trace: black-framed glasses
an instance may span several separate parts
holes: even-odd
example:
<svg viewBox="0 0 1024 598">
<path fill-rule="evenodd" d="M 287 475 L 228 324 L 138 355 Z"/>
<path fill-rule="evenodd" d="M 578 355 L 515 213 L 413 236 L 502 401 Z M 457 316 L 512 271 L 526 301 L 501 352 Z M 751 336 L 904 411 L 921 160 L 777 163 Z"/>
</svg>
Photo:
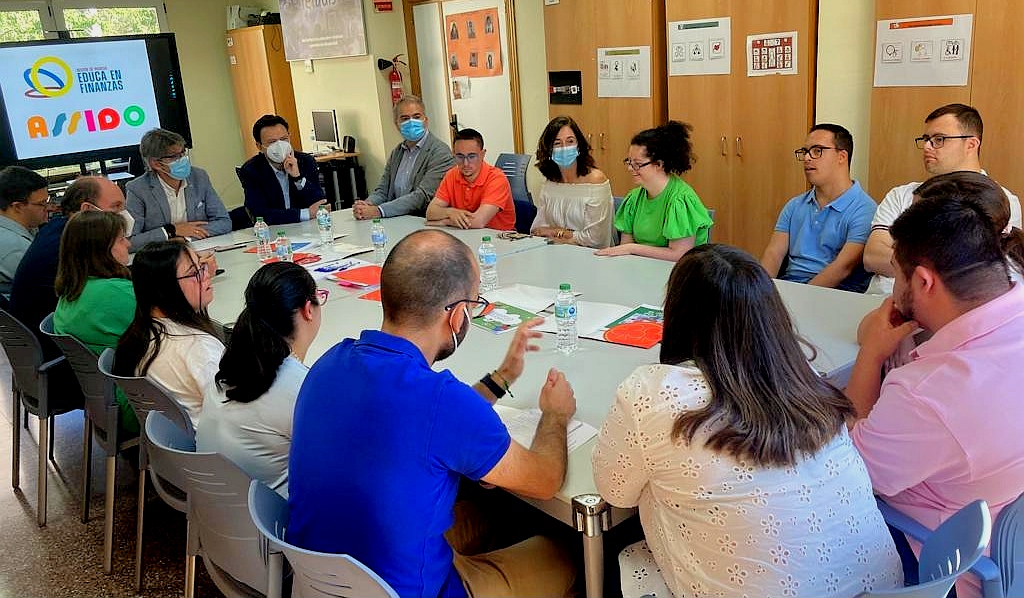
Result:
<svg viewBox="0 0 1024 598">
<path fill-rule="evenodd" d="M 838 150 L 838 148 L 829 146 L 814 145 L 808 148 L 800 148 L 794 151 L 794 155 L 798 161 L 803 161 L 809 154 L 812 159 L 819 159 L 825 150 Z"/>
<path fill-rule="evenodd" d="M 930 143 L 934 149 L 941 149 L 947 139 L 968 139 L 976 136 L 973 135 L 945 135 L 941 134 L 931 135 L 925 134 L 915 139 L 915 143 L 918 149 L 925 149 L 925 145 Z"/>
<path fill-rule="evenodd" d="M 461 304 L 469 304 L 468 311 L 471 318 L 475 318 L 480 317 L 490 312 L 493 306 L 483 297 L 478 296 L 478 299 L 462 299 L 451 303 L 445 306 L 445 312 L 450 311 Z"/>
<path fill-rule="evenodd" d="M 624 158 L 623 163 L 626 168 L 635 172 L 640 170 L 642 168 L 653 163 L 653 161 L 649 160 L 643 163 L 636 163 L 632 162 L 629 158 Z"/>
<path fill-rule="evenodd" d="M 206 262 L 195 265 L 195 271 L 182 276 L 178 276 L 176 280 L 183 280 L 191 278 L 194 278 L 198 281 L 202 281 L 207 275 L 209 271 L 209 266 Z"/>
<path fill-rule="evenodd" d="M 455 153 L 454 158 L 457 163 L 473 163 L 477 161 L 481 158 L 481 154 L 473 153 L 467 154 Z"/>
<path fill-rule="evenodd" d="M 172 162 L 177 160 L 183 157 L 190 155 L 190 151 L 187 147 L 181 151 L 175 154 L 171 155 L 166 155 L 159 158 L 160 161 L 168 162 Z"/>
<path fill-rule="evenodd" d="M 329 298 L 330 293 L 328 289 L 317 288 L 315 292 L 316 301 L 318 306 L 322 306 L 326 304 Z"/>
</svg>

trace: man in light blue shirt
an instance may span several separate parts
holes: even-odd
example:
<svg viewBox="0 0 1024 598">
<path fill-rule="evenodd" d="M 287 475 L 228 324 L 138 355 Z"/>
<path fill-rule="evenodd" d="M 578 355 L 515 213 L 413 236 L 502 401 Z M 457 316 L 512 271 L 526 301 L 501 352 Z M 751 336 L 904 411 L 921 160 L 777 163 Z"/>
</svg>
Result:
<svg viewBox="0 0 1024 598">
<path fill-rule="evenodd" d="M 781 279 L 863 293 L 870 279 L 862 264 L 862 255 L 877 205 L 850 175 L 850 164 L 853 152 L 853 140 L 848 130 L 836 124 L 819 124 L 812 127 L 803 146 L 795 151 L 796 158 L 802 162 L 805 176 L 812 189 L 791 199 L 783 208 L 761 262 L 770 275 Z"/>
<path fill-rule="evenodd" d="M 10 166 L 0 171 L 0 298 L 0 306 L 6 307 L 6 298 L 10 293 L 13 277 L 38 228 L 47 221 L 49 206 L 49 197 L 46 179 L 37 173 L 21 166 Z"/>
</svg>

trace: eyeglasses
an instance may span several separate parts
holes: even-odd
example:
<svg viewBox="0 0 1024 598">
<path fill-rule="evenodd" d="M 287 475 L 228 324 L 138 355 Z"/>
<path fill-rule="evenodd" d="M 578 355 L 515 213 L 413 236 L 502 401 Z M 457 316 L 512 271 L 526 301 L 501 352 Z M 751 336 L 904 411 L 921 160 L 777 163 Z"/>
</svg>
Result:
<svg viewBox="0 0 1024 598">
<path fill-rule="evenodd" d="M 824 150 L 839 150 L 835 147 L 815 145 L 808 148 L 800 148 L 794 151 L 794 155 L 798 161 L 803 161 L 809 154 L 812 159 L 819 159 L 822 155 Z"/>
<path fill-rule="evenodd" d="M 966 139 L 976 137 L 973 135 L 941 135 L 943 134 L 929 135 L 926 134 L 914 139 L 918 149 L 925 149 L 926 144 L 930 143 L 934 149 L 938 149 L 942 148 L 946 140 L 951 139 Z"/>
<path fill-rule="evenodd" d="M 455 161 L 459 163 L 474 162 L 480 159 L 480 155 L 475 153 L 467 154 L 454 154 Z"/>
<path fill-rule="evenodd" d="M 207 276 L 209 269 L 209 265 L 204 262 L 195 266 L 196 270 L 185 275 L 176 277 L 179 280 L 183 280 L 191 278 L 194 278 L 198 281 L 202 281 Z"/>
<path fill-rule="evenodd" d="M 168 161 L 172 162 L 190 154 L 190 149 L 186 148 L 176 154 L 163 156 L 158 160 L 167 162 Z"/>
<path fill-rule="evenodd" d="M 41 207 L 45 207 L 43 208 L 49 207 L 54 205 L 54 202 L 49 199 L 45 200 L 47 201 L 41 202 L 33 202 L 29 201 L 17 202 L 15 203 L 23 203 L 30 206 Z"/>
<path fill-rule="evenodd" d="M 316 302 L 317 300 L 317 305 L 322 306 L 326 304 L 329 299 L 330 293 L 328 289 L 324 289 L 318 288 L 315 292 Z"/>
<path fill-rule="evenodd" d="M 449 304 L 445 306 L 445 312 L 450 311 L 459 305 L 465 303 L 471 305 L 468 309 L 471 318 L 475 318 L 480 317 L 490 312 L 493 307 L 485 298 L 477 296 L 479 297 L 475 300 L 471 299 L 462 299 Z"/>
<path fill-rule="evenodd" d="M 635 172 L 640 170 L 642 168 L 653 163 L 653 161 L 649 160 L 646 162 L 638 164 L 633 162 L 628 158 L 623 159 L 623 163 L 626 168 Z"/>
</svg>

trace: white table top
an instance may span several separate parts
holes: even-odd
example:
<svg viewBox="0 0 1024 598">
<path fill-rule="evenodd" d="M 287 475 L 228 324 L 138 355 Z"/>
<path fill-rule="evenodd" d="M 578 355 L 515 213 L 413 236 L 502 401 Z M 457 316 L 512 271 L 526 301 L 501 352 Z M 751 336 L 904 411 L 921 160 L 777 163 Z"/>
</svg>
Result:
<svg viewBox="0 0 1024 598">
<path fill-rule="evenodd" d="M 634 256 L 598 257 L 589 249 L 563 245 L 550 245 L 533 238 L 515 241 L 495 240 L 499 250 L 498 272 L 501 285 L 523 283 L 552 289 L 552 299 L 559 282 L 570 282 L 582 300 L 634 306 L 643 303 L 662 305 L 667 279 L 673 263 Z M 545 335 L 540 341 L 541 351 L 527 355 L 525 372 L 512 388 L 515 398 L 506 396 L 500 403 L 515 407 L 536 407 L 538 393 L 551 366 L 563 371 L 573 386 L 577 400 L 577 418 L 599 428 L 603 422 L 618 384 L 639 365 L 657 362 L 660 345 L 645 350 L 580 338 L 580 351 L 569 357 L 554 351 L 555 335 Z M 818 350 L 812 365 L 840 386 L 845 384 L 857 352 L 856 328 L 864 314 L 879 304 L 879 298 L 776 280 L 780 294 L 792 314 L 797 329 Z M 348 289 L 323 280 L 320 285 L 331 290 L 331 299 L 324 309 L 321 329 L 307 356 L 310 363 L 343 338 L 357 337 L 363 329 L 378 329 L 382 321 L 381 303 L 357 298 L 367 291 Z M 452 370 L 459 379 L 471 384 L 500 364 L 512 334 L 496 335 L 472 326 L 461 348 L 435 368 Z M 221 323 L 233 322 L 242 309 L 242 290 L 259 265 L 255 255 L 234 250 L 218 253 L 218 263 L 226 272 L 214 279 L 215 299 L 209 310 L 212 318 Z M 573 496 L 595 492 L 591 466 L 593 440 L 570 454 L 566 482 L 553 504 L 537 505 L 564 521 L 571 522 L 569 503 Z M 334 214 L 335 232 L 349 232 L 346 243 L 369 244 L 369 222 L 353 220 L 349 209 Z M 385 220 L 392 242 L 423 226 L 422 218 L 400 217 Z M 316 223 L 309 222 L 272 228 L 286 230 L 293 241 L 317 240 Z M 251 238 L 250 229 L 204 241 L 200 248 Z M 482 232 L 445 229 L 474 246 Z"/>
</svg>

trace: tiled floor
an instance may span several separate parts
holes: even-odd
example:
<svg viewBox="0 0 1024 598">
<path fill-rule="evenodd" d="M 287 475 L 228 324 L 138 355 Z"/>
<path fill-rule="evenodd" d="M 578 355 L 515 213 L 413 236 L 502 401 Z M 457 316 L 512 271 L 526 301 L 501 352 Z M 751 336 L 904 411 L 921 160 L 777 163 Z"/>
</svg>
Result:
<svg viewBox="0 0 1024 598">
<path fill-rule="evenodd" d="M 29 417 L 29 431 L 22 429 L 20 490 L 11 489 L 12 426 L 11 373 L 6 356 L 0 349 L 0 472 L 0 583 L 0 598 L 123 597 L 134 596 L 134 574 L 137 474 L 126 459 L 118 458 L 114 535 L 113 574 L 105 575 L 102 566 L 103 506 L 104 502 L 104 458 L 98 450 L 94 450 L 90 517 L 86 525 L 80 521 L 82 472 L 81 457 L 83 422 L 81 410 L 58 417 L 56 426 L 55 465 L 49 467 L 47 526 L 39 528 L 36 523 L 36 442 L 37 420 Z M 143 596 L 152 597 L 182 596 L 184 584 L 185 516 L 164 504 L 151 488 L 147 492 L 144 550 L 145 571 Z M 196 597 L 220 595 L 201 564 L 197 564 Z"/>
</svg>

